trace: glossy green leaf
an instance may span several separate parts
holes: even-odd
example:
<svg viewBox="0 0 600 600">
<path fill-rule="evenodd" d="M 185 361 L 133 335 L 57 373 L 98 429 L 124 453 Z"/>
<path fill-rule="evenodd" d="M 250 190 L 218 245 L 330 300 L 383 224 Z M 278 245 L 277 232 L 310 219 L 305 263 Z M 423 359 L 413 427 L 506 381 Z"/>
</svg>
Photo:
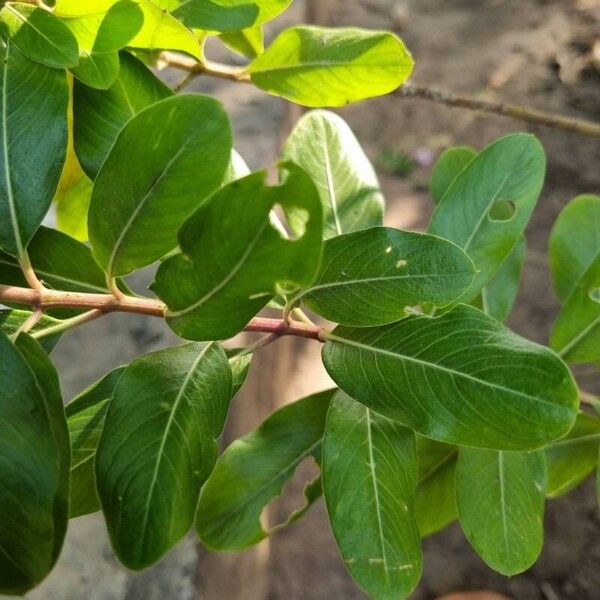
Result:
<svg viewBox="0 0 600 600">
<path fill-rule="evenodd" d="M 212 470 L 218 454 L 217 438 L 221 435 L 231 396 L 231 371 L 224 352 L 219 346 L 212 344 L 192 344 L 160 351 L 142 357 L 131 363 L 119 380 L 108 410 L 96 457 L 96 473 L 98 490 L 113 548 L 121 561 L 129 568 L 142 569 L 157 561 L 187 533 L 193 523 L 201 487 Z"/>
<path fill-rule="evenodd" d="M 165 99 L 141 111 L 125 125 L 96 178 L 89 211 L 88 227 L 95 257 L 110 276 L 125 274 L 154 262 L 177 246 L 177 230 L 204 201 L 209 194 L 220 186 L 229 163 L 231 151 L 231 133 L 227 115 L 215 99 L 199 95 L 185 95 Z M 170 133 L 162 137 L 157 145 L 155 133 L 157 125 Z"/>
<path fill-rule="evenodd" d="M 239 31 L 220 34 L 219 38 L 223 44 L 231 50 L 249 59 L 253 59 L 264 52 L 264 37 L 262 27 L 258 26 L 255 26 Z"/>
<path fill-rule="evenodd" d="M 1 89 L 0 158 L 2 165 L 0 172 L 0 248 L 12 255 L 17 256 L 21 254 L 42 221 L 50 205 L 59 181 L 67 147 L 67 119 L 68 89 L 65 73 L 30 61 L 9 40 L 1 48 Z"/>
<path fill-rule="evenodd" d="M 219 459 L 201 494 L 197 517 L 197 530 L 202 542 L 210 548 L 220 550 L 240 549 L 257 543 L 269 535 L 261 523 L 260 518 L 264 507 L 274 498 L 280 494 L 286 482 L 290 480 L 299 464 L 310 455 L 318 459 L 324 430 L 327 411 L 333 390 L 310 396 L 276 411 L 255 430 L 232 443 Z"/>
<path fill-rule="evenodd" d="M 250 2 L 246 0 L 168 0 L 169 4 L 173 5 L 174 10 L 173 14 L 188 26 L 201 29 L 224 32 L 238 31 L 271 20 L 286 9 L 290 4 L 292 0 L 254 0 Z"/>
<path fill-rule="evenodd" d="M 95 512 L 100 510 L 100 501 L 96 490 L 95 459 L 97 449 L 109 404 L 117 384 L 126 367 L 120 367 L 107 375 L 102 379 L 82 392 L 68 404 L 65 408 L 72 450 L 71 467 L 70 516 L 72 518 Z"/>
<path fill-rule="evenodd" d="M 350 128 L 342 118 L 328 111 L 319 110 L 309 112 L 299 120 L 288 139 L 284 152 L 285 158 L 294 162 L 303 168 L 310 174 L 318 188 L 324 211 L 324 238 L 382 225 L 384 202 L 375 171 Z"/>
<path fill-rule="evenodd" d="M 56 373 L 43 351 L 32 339 L 22 335 L 16 347 L 6 335 L 0 332 L 0 411 L 1 418 L 0 453 L 4 460 L 0 461 L 0 509 L 5 516 L 0 525 L 0 591 L 5 594 L 22 594 L 36 585 L 47 575 L 56 561 L 66 530 L 68 515 L 68 464 L 63 461 L 69 454 L 68 437 L 64 437 L 66 427 Z"/>
<path fill-rule="evenodd" d="M 0 28 L 11 38 L 11 42 L 26 56 L 32 60 L 53 68 L 68 68 L 77 65 L 79 57 L 77 40 L 63 23 L 48 11 L 29 4 L 6 2 L 0 13 Z"/>
<path fill-rule="evenodd" d="M 551 333 L 550 344 L 567 362 L 577 363 L 586 362 L 592 362 L 600 359 L 600 252 L 578 281 L 558 316 Z"/>
<path fill-rule="evenodd" d="M 112 86 L 118 77 L 119 69 L 119 57 L 117 52 L 85 54 L 81 56 L 77 67 L 70 69 L 74 76 L 87 86 L 101 90 L 105 90 Z"/>
<path fill-rule="evenodd" d="M 421 541 L 414 510 L 415 494 L 417 483 L 417 464 L 414 432 L 372 411 L 342 393 L 338 393 L 331 402 L 323 444 L 323 489 L 332 528 L 347 569 L 360 586 L 375 600 L 398 600 L 408 597 L 418 582 L 421 572 Z"/>
<path fill-rule="evenodd" d="M 171 257 L 161 264 L 154 283 L 150 288 L 169 306 L 166 314 L 168 325 L 181 337 L 198 340 L 225 339 L 236 334 L 283 288 L 291 292 L 312 282 L 318 268 L 321 252 L 322 215 L 317 191 L 308 175 L 293 163 L 283 163 L 287 175 L 281 185 L 270 187 L 265 184 L 266 172 L 258 172 L 227 185 L 218 192 L 187 221 L 180 231 L 179 240 L 182 253 Z M 286 211 L 293 209 L 304 211 L 304 234 L 295 239 L 286 239 L 270 222 L 270 211 L 278 204 Z M 206 256 L 212 256 L 212 261 L 206 261 Z"/>
<path fill-rule="evenodd" d="M 548 476 L 547 496 L 553 498 L 565 494 L 578 485 L 591 473 L 597 468 L 600 448 L 600 418 L 584 413 L 579 413 L 573 429 L 563 438 L 555 442 L 545 450 L 548 466 Z"/>
<path fill-rule="evenodd" d="M 29 311 L 14 309 L 0 309 L 0 331 L 9 336 L 15 335 L 19 330 L 33 314 Z M 44 315 L 29 332 L 33 334 L 41 333 L 60 324 L 60 320 Z M 41 345 L 47 352 L 51 351 L 60 339 L 61 333 L 44 336 L 40 341 Z"/>
<path fill-rule="evenodd" d="M 389 228 L 377 227 L 332 238 L 325 242 L 321 269 L 315 281 L 298 296 L 310 309 L 334 322 L 360 327 L 390 323 L 406 316 L 406 307 L 426 303 L 443 306 L 460 297 L 469 286 L 475 273 L 472 261 L 459 247 L 438 237 Z"/>
<path fill-rule="evenodd" d="M 525 238 L 520 238 L 515 246 L 496 272 L 482 289 L 480 294 L 473 304 L 491 316 L 500 321 L 504 321 L 514 306 L 519 289 L 524 264 L 526 249 L 526 243 Z"/>
<path fill-rule="evenodd" d="M 74 34 L 78 41 L 81 54 L 97 54 L 115 52 L 126 46 L 140 30 L 144 22 L 144 14 L 136 2 L 132 0 L 121 0 L 113 3 L 107 10 L 77 17 L 64 19 L 64 23 Z"/>
<path fill-rule="evenodd" d="M 313 107 L 329 106 L 334 107 L 389 93 L 399 87 L 411 74 L 413 66 L 412 57 L 401 40 L 392 33 L 371 31 L 360 29 L 333 29 L 303 26 L 286 30 L 278 36 L 262 55 L 252 62 L 248 69 L 253 83 L 259 88 L 302 105 Z"/>
<path fill-rule="evenodd" d="M 439 317 L 413 316 L 392 325 L 369 328 L 338 327 L 328 336 L 323 352 L 323 360 L 329 374 L 344 391 L 374 410 L 396 420 L 431 438 L 460 445 L 507 450 L 530 449 L 540 447 L 568 432 L 576 417 L 578 398 L 576 385 L 566 365 L 551 351 L 518 336 L 474 307 L 460 306 Z"/>
<path fill-rule="evenodd" d="M 177 19 L 157 6 L 151 0 L 137 0 L 139 5 L 143 12 L 144 21 L 141 30 L 128 44 L 133 48 L 152 50 L 171 50 L 186 53 L 198 59 L 201 58 L 200 44 L 192 32 L 188 29 Z"/>
<path fill-rule="evenodd" d="M 234 396 L 240 391 L 246 380 L 252 359 L 252 353 L 247 353 L 245 349 L 226 349 L 225 351 L 228 358 L 232 374 L 232 396 Z"/>
<path fill-rule="evenodd" d="M 108 293 L 104 274 L 94 259 L 89 248 L 80 242 L 57 230 L 44 227 L 40 227 L 30 243 L 28 251 L 32 265 L 38 277 L 48 287 L 64 291 L 72 291 L 94 293 Z M 10 256 L 0 252 L 0 283 L 27 287 L 24 277 L 16 260 Z"/>
<path fill-rule="evenodd" d="M 103 163 L 115 142 L 120 131 L 127 122 L 143 109 L 172 95 L 171 90 L 164 84 L 144 65 L 127 51 L 120 54 L 120 71 L 117 79 L 109 89 L 100 91 L 75 81 L 74 86 L 74 141 L 76 153 L 83 169 L 91 179 L 95 179 Z"/>
<path fill-rule="evenodd" d="M 577 197 L 569 202 L 560 214 L 552 230 L 549 240 L 549 260 L 555 288 L 558 296 L 562 302 L 566 302 L 577 283 L 600 253 L 600 196 L 594 195 L 583 195 Z"/>
<path fill-rule="evenodd" d="M 546 468 L 543 452 L 527 453 L 464 449 L 460 450 L 456 473 L 456 497 L 460 522 L 464 532 L 473 547 L 489 566 L 505 575 L 514 575 L 522 572 L 531 566 L 539 556 L 543 543 L 543 522 L 545 502 Z"/>
<path fill-rule="evenodd" d="M 442 152 L 434 166 L 432 172 L 430 184 L 430 189 L 433 202 L 437 205 L 440 201 L 454 180 L 477 154 L 473 148 L 467 147 L 452 147 Z"/>
<path fill-rule="evenodd" d="M 446 527 L 458 517 L 455 498 L 455 472 L 458 455 L 458 447 L 436 441 L 417 435 L 417 452 L 419 471 L 419 476 L 415 506 L 416 516 L 420 532 L 423 537 L 430 535 Z"/>
<path fill-rule="evenodd" d="M 429 232 L 454 242 L 467 252 L 474 262 L 478 272 L 470 288 L 463 296 L 462 301 L 471 301 L 491 278 L 509 254 L 521 236 L 537 201 L 543 182 L 545 170 L 545 159 L 543 149 L 540 144 L 533 136 L 526 134 L 513 134 L 494 142 L 477 155 L 456 177 L 442 199 L 432 217 Z"/>
</svg>

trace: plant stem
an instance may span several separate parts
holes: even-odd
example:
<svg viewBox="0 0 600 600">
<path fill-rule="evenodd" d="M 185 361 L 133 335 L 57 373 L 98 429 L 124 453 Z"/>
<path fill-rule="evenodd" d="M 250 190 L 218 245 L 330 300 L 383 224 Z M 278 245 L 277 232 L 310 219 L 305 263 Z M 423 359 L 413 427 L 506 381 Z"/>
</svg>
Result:
<svg viewBox="0 0 600 600">
<path fill-rule="evenodd" d="M 434 89 L 424 86 L 406 83 L 396 91 L 395 95 L 405 98 L 418 98 L 449 106 L 490 113 L 552 128 L 560 129 L 592 137 L 600 137 L 600 123 L 588 120 L 574 118 L 529 107 L 483 100 L 471 96 L 459 95 L 451 92 Z M 197 76 L 204 75 L 225 79 L 236 82 L 247 83 L 252 82 L 246 69 L 208 61 L 201 63 L 193 59 L 171 52 L 164 52 L 161 56 L 167 66 L 177 68 L 189 72 L 191 76 L 186 77 L 178 87 L 178 91 L 184 87 Z"/>
<path fill-rule="evenodd" d="M 31 334 L 34 338 L 39 339 L 51 336 L 68 330 L 78 326 L 89 322 L 106 314 L 104 310 L 94 309 L 68 319 L 64 320 L 55 325 L 33 333 Z"/>
<path fill-rule="evenodd" d="M 394 93 L 403 98 L 418 98 L 452 107 L 462 108 L 494 114 L 545 126 L 575 132 L 585 136 L 600 137 L 600 123 L 565 116 L 524 106 L 481 100 L 474 97 L 455 94 L 451 92 L 436 90 L 423 86 L 411 84 L 405 84 Z"/>
<path fill-rule="evenodd" d="M 44 310 L 59 308 L 91 309 L 98 312 L 92 317 L 90 312 L 86 319 L 81 315 L 65 322 L 65 329 L 110 312 L 122 312 L 159 317 L 164 317 L 166 306 L 160 301 L 148 298 L 141 298 L 124 295 L 118 298 L 109 294 L 96 294 L 50 290 L 45 289 L 41 290 L 11 286 L 0 285 L 0 303 L 27 305 Z M 323 341 L 326 330 L 318 326 L 294 321 L 287 323 L 281 319 L 275 319 L 256 317 L 246 326 L 245 331 L 270 333 L 279 336 L 290 335 Z"/>
<path fill-rule="evenodd" d="M 579 395 L 581 402 L 591 405 L 595 407 L 600 406 L 600 398 L 593 394 L 580 389 L 579 391 Z"/>
</svg>

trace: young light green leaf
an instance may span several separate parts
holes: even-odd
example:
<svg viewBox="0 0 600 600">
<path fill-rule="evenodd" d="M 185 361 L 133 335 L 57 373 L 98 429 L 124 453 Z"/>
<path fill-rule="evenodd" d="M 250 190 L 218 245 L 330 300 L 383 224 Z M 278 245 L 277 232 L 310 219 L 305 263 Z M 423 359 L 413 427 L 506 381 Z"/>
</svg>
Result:
<svg viewBox="0 0 600 600">
<path fill-rule="evenodd" d="M 458 517 L 455 498 L 455 472 L 458 455 L 458 447 L 436 441 L 417 435 L 417 452 L 419 471 L 419 477 L 416 498 L 415 508 L 418 525 L 422 537 L 430 535 L 446 527 Z"/>
<path fill-rule="evenodd" d="M 253 83 L 259 88 L 302 105 L 313 107 L 337 107 L 368 98 L 386 94 L 396 89 L 410 76 L 413 66 L 412 57 L 401 40 L 392 33 L 371 31 L 360 29 L 333 29 L 303 26 L 289 29 L 281 33 L 262 55 L 253 61 L 248 68 Z"/>
<path fill-rule="evenodd" d="M 168 325 L 181 337 L 198 340 L 225 339 L 236 334 L 282 289 L 292 292 L 311 283 L 318 268 L 321 252 L 322 215 L 318 193 L 309 176 L 293 163 L 283 163 L 286 175 L 281 185 L 269 187 L 265 184 L 266 172 L 258 172 L 229 184 L 220 190 L 185 223 L 178 236 L 182 253 L 174 255 L 162 263 L 151 289 L 169 306 L 166 314 Z M 294 239 L 286 239 L 270 222 L 270 211 L 278 204 L 286 211 L 295 209 L 304 213 L 303 234 Z M 205 260 L 206 256 L 212 256 L 210 263 Z"/>
<path fill-rule="evenodd" d="M 545 458 L 542 452 L 527 453 L 472 449 L 462 448 L 460 452 L 456 472 L 456 497 L 460 522 L 466 536 L 473 547 L 488 565 L 503 574 L 509 576 L 523 572 L 535 562 L 541 551 L 543 543 L 543 522 L 545 502 L 546 474 Z"/>
<path fill-rule="evenodd" d="M 27 321 L 31 317 L 32 312 L 23 310 L 11 309 L 0 309 L 0 331 L 9 336 L 14 336 Z M 41 333 L 60 324 L 60 320 L 44 315 L 42 317 L 30 331 L 31 334 Z M 60 339 L 61 333 L 56 333 L 58 334 L 45 336 L 40 341 L 42 346 L 48 353 L 52 350 Z"/>
<path fill-rule="evenodd" d="M 251 60 L 255 58 L 264 52 L 264 36 L 262 26 L 253 26 L 239 31 L 220 34 L 219 38 L 224 45 L 231 50 Z"/>
<path fill-rule="evenodd" d="M 232 374 L 232 397 L 236 395 L 245 383 L 249 370 L 253 355 L 250 353 L 245 353 L 245 349 L 233 348 L 235 349 L 225 349 L 225 352 L 228 358 Z"/>
<path fill-rule="evenodd" d="M 239 31 L 252 26 L 263 23 L 274 18 L 285 10 L 290 4 L 292 0 L 255 0 L 251 2 L 244 0 L 168 0 L 169 4 L 173 4 L 173 14 L 189 27 L 212 31 L 229 32 Z"/>
<path fill-rule="evenodd" d="M 96 452 L 103 427 L 108 406 L 118 382 L 126 367 L 120 367 L 111 372 L 99 381 L 82 392 L 68 404 L 65 408 L 72 450 L 71 469 L 70 512 L 70 518 L 86 515 L 100 510 L 100 502 L 96 488 L 95 461 Z"/>
<path fill-rule="evenodd" d="M 540 193 L 545 173 L 545 159 L 542 146 L 533 136 L 526 134 L 513 134 L 494 142 L 477 155 L 458 175 L 447 190 L 433 215 L 429 232 L 457 243 L 473 260 L 478 272 L 470 288 L 463 296 L 462 301 L 471 301 L 491 278 L 513 248 L 522 234 Z"/>
<path fill-rule="evenodd" d="M 89 212 L 88 226 L 95 257 L 110 276 L 125 274 L 154 262 L 177 246 L 177 231 L 186 220 L 204 201 L 209 194 L 220 186 L 229 163 L 231 152 L 231 133 L 227 115 L 215 99 L 199 95 L 186 95 L 165 99 L 143 110 L 127 123 L 120 133 L 95 181 Z M 156 139 L 154 130 L 158 124 L 170 134 Z"/>
<path fill-rule="evenodd" d="M 491 316 L 500 321 L 504 321 L 511 311 L 517 296 L 524 264 L 526 249 L 526 241 L 523 236 L 518 241 L 514 248 L 502 263 L 497 271 L 482 289 L 480 294 L 472 303 Z"/>
<path fill-rule="evenodd" d="M 329 390 L 303 399 L 276 411 L 255 430 L 231 444 L 219 459 L 200 496 L 196 523 L 198 534 L 203 543 L 212 549 L 223 550 L 241 549 L 257 543 L 269 535 L 260 522 L 261 513 L 270 500 L 280 494 L 285 484 L 293 475 L 299 464 L 308 457 L 319 458 L 327 411 L 334 390 Z"/>
<path fill-rule="evenodd" d="M 85 55 L 107 53 L 114 53 L 127 45 L 130 41 L 140 30 L 144 22 L 144 14 L 136 2 L 132 0 L 121 0 L 115 2 L 105 11 L 64 19 L 64 23 L 75 35 L 79 44 L 80 52 Z"/>
<path fill-rule="evenodd" d="M 84 242 L 88 240 L 87 221 L 90 200 L 93 186 L 92 182 L 85 174 L 81 173 L 81 177 L 71 186 L 55 196 L 56 215 L 57 229 L 79 241 Z"/>
<path fill-rule="evenodd" d="M 534 449 L 560 437 L 569 431 L 576 417 L 578 402 L 577 388 L 568 368 L 553 352 L 518 336 L 496 321 L 475 308 L 462 305 L 438 317 L 414 316 L 392 325 L 369 328 L 337 327 L 327 338 L 323 352 L 323 360 L 329 374 L 342 389 L 373 410 L 398 421 L 433 439 L 466 446 L 507 450 Z"/>
<path fill-rule="evenodd" d="M 201 487 L 212 470 L 218 454 L 217 439 L 221 434 L 231 397 L 231 371 L 224 351 L 218 345 L 212 344 L 193 344 L 164 350 L 141 357 L 129 365 L 119 380 L 109 407 L 96 455 L 96 476 L 99 495 L 114 550 L 121 561 L 130 569 L 143 569 L 158 560 L 189 531 L 194 519 Z"/>
<path fill-rule="evenodd" d="M 548 467 L 548 476 L 547 496 L 551 498 L 560 496 L 568 492 L 577 486 L 591 473 L 597 468 L 598 464 L 600 445 L 600 419 L 596 416 L 581 412 L 577 415 L 577 420 L 573 428 L 565 437 L 555 442 L 545 450 Z"/>
<path fill-rule="evenodd" d="M 430 190 L 434 204 L 438 205 L 444 195 L 454 180 L 459 174 L 478 153 L 472 147 L 450 147 L 442 152 L 434 166 L 432 172 L 430 184 Z"/>
<path fill-rule="evenodd" d="M 549 262 L 556 292 L 560 300 L 565 303 L 579 280 L 600 253 L 600 196 L 594 195 L 582 195 L 571 200 L 561 212 L 552 230 L 549 240 Z"/>
<path fill-rule="evenodd" d="M 22 54 L 11 41 L 7 40 L 0 48 L 0 78 L 1 106 L 0 141 L 0 248 L 9 254 L 20 256 L 43 219 L 50 205 L 59 181 L 67 147 L 67 120 L 68 88 L 65 73 L 31 61 Z"/>
<path fill-rule="evenodd" d="M 298 296 L 311 310 L 334 322 L 360 327 L 390 323 L 406 317 L 406 307 L 426 303 L 442 306 L 450 303 L 460 297 L 469 286 L 475 273 L 472 261 L 459 247 L 450 242 L 434 236 L 382 227 L 377 227 L 332 238 L 325 242 L 321 269 L 315 281 Z"/>
<path fill-rule="evenodd" d="M 87 86 L 100 90 L 105 90 L 112 86 L 118 77 L 119 69 L 119 57 L 117 51 L 114 52 L 85 54 L 81 56 L 77 67 L 70 69 L 74 76 Z"/>
<path fill-rule="evenodd" d="M 41 581 L 48 573 L 55 563 L 63 541 L 68 519 L 68 464 L 63 461 L 69 455 L 68 436 L 64 437 L 66 427 L 56 374 L 44 351 L 30 338 L 20 335 L 18 345 L 13 344 L 5 334 L 0 331 L 0 389 L 4 390 L 0 397 L 0 412 L 2 427 L 0 438 L 0 454 L 4 458 L 0 463 L 0 511 L 11 518 L 4 518 L 0 525 L 0 591 L 5 594 L 23 594 Z"/>
<path fill-rule="evenodd" d="M 77 40 L 63 23 L 48 11 L 29 4 L 6 2 L 0 13 L 0 28 L 10 37 L 11 41 L 26 56 L 32 60 L 50 67 L 61 69 L 75 66 L 78 62 L 79 56 Z"/>
<path fill-rule="evenodd" d="M 332 529 L 347 569 L 360 586 L 375 600 L 396 600 L 406 598 L 413 591 L 420 577 L 422 560 L 421 541 L 414 510 L 415 494 L 417 483 L 417 464 L 414 432 L 378 414 L 339 392 L 331 402 L 323 444 L 323 489 Z"/>
<path fill-rule="evenodd" d="M 136 0 L 142 10 L 144 19 L 142 28 L 139 32 L 129 43 L 129 47 L 148 50 L 171 50 L 186 53 L 198 59 L 201 58 L 200 44 L 192 32 L 173 16 L 160 8 L 150 0 Z"/>
<path fill-rule="evenodd" d="M 119 54 L 120 68 L 117 80 L 106 90 L 100 91 L 75 81 L 73 94 L 74 98 L 74 137 L 75 151 L 83 169 L 91 179 L 95 179 L 103 163 L 115 142 L 120 131 L 128 121 L 145 108 L 172 95 L 172 91 L 164 84 L 144 65 L 137 59 L 126 51 Z"/>
<path fill-rule="evenodd" d="M 324 211 L 324 238 L 382 225 L 384 202 L 375 171 L 350 128 L 343 119 L 331 112 L 319 110 L 309 112 L 299 120 L 288 139 L 284 152 L 285 158 L 294 162 L 306 170 L 310 174 L 318 188 Z"/>
<path fill-rule="evenodd" d="M 551 333 L 550 344 L 566 361 L 571 363 L 592 362 L 600 359 L 600 252 L 596 257 L 585 272 L 579 279 L 558 316 Z"/>
<path fill-rule="evenodd" d="M 104 13 L 110 9 L 118 0 L 57 0 L 54 4 L 54 12 L 57 16 L 64 17 L 76 17 L 88 15 L 92 15 L 100 13 Z"/>
</svg>

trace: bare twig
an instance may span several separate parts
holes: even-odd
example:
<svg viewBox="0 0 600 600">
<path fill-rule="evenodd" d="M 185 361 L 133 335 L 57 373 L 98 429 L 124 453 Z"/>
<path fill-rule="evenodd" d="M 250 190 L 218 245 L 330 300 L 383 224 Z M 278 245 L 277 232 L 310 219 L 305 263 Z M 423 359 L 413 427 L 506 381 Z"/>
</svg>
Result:
<svg viewBox="0 0 600 600">
<path fill-rule="evenodd" d="M 585 136 L 600 137 L 600 123 L 560 115 L 528 107 L 482 100 L 469 96 L 464 96 L 445 91 L 436 90 L 423 86 L 411 84 L 405 84 L 394 93 L 399 96 L 407 98 L 419 98 L 453 107 L 456 107 L 500 115 L 527 122 L 578 133 Z"/>
</svg>

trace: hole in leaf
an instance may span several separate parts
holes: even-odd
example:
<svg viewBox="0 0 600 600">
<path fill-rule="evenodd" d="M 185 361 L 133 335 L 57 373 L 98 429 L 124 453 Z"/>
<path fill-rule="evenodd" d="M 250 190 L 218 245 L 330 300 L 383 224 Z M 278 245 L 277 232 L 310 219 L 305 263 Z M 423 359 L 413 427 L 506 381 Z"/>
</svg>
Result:
<svg viewBox="0 0 600 600">
<path fill-rule="evenodd" d="M 403 259 L 399 259 L 396 264 L 396 268 L 401 268 L 407 265 L 408 264 L 407 260 Z"/>
<path fill-rule="evenodd" d="M 596 287 L 589 290 L 589 296 L 591 300 L 595 302 L 600 303 L 600 287 Z"/>
<path fill-rule="evenodd" d="M 490 221 L 499 222 L 507 222 L 512 220 L 516 213 L 516 207 L 515 203 L 509 200 L 499 200 L 491 207 L 488 213 L 488 217 Z"/>
<path fill-rule="evenodd" d="M 310 218 L 309 212 L 305 209 L 295 207 L 286 214 L 280 204 L 276 204 L 273 208 L 270 215 L 271 224 L 281 236 L 284 239 L 294 241 L 302 237 L 306 230 L 306 226 Z"/>
</svg>

